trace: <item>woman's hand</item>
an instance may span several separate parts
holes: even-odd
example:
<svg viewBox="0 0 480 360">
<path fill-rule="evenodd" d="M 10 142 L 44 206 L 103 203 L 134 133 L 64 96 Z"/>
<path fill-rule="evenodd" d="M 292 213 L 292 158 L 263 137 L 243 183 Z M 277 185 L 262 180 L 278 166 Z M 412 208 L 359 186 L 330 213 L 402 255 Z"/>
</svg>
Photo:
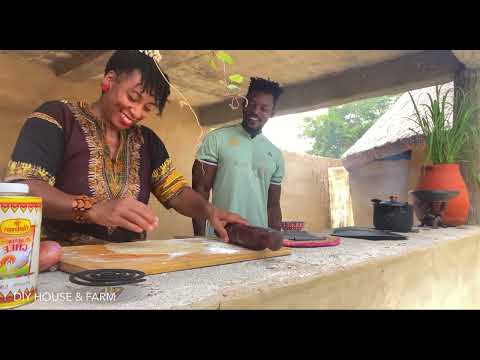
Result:
<svg viewBox="0 0 480 360">
<path fill-rule="evenodd" d="M 224 226 L 229 223 L 236 223 L 241 224 L 248 225 L 248 222 L 238 214 L 229 212 L 219 208 L 210 205 L 207 211 L 207 218 L 210 223 L 213 227 L 220 238 L 221 238 L 228 243 L 229 239 L 228 234 Z"/>
<path fill-rule="evenodd" d="M 95 204 L 91 209 L 87 211 L 87 221 L 100 225 L 111 227 L 116 226 L 121 227 L 134 232 L 140 233 L 144 231 L 153 231 L 158 225 L 158 218 L 150 208 L 139 201 L 132 198 L 125 199 L 107 200 Z"/>
</svg>

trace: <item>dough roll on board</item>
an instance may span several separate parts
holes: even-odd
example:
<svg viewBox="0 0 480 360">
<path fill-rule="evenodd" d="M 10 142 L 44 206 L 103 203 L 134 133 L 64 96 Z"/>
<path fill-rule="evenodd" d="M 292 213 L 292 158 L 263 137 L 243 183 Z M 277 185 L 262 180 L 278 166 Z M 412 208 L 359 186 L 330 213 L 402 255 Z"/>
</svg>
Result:
<svg viewBox="0 0 480 360">
<path fill-rule="evenodd" d="M 253 226 L 237 224 L 229 224 L 224 228 L 226 229 L 231 243 L 253 250 L 260 250 L 269 249 L 274 251 L 280 249 L 283 244 L 283 235 L 278 231 L 272 229 Z"/>
</svg>

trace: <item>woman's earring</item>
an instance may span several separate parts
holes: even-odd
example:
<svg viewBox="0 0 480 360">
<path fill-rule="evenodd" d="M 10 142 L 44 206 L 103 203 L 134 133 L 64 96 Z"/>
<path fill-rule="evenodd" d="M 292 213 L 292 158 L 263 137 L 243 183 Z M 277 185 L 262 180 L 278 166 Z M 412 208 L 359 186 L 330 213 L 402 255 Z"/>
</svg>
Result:
<svg viewBox="0 0 480 360">
<path fill-rule="evenodd" d="M 109 91 L 110 86 L 106 83 L 102 83 L 101 87 L 102 93 L 105 93 Z"/>
</svg>

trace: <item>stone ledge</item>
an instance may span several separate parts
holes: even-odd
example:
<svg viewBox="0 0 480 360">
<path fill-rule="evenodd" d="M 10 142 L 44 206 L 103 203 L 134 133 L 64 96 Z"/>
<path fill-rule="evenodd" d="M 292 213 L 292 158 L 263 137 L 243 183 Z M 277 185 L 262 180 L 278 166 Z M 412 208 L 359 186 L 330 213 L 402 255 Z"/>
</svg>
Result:
<svg viewBox="0 0 480 360">
<path fill-rule="evenodd" d="M 400 241 L 372 241 L 357 239 L 342 239 L 340 246 L 314 249 L 292 249 L 292 255 L 288 256 L 149 276 L 145 283 L 126 286 L 115 302 L 70 301 L 38 301 L 20 309 L 158 309 L 239 308 L 407 308 L 475 308 L 480 303 L 474 295 L 478 282 L 474 275 L 479 263 L 480 226 L 467 226 L 459 228 L 422 230 L 418 233 L 409 234 L 409 239 Z M 39 293 L 89 292 L 100 289 L 82 287 L 69 282 L 67 273 L 56 272 L 39 275 Z"/>
</svg>

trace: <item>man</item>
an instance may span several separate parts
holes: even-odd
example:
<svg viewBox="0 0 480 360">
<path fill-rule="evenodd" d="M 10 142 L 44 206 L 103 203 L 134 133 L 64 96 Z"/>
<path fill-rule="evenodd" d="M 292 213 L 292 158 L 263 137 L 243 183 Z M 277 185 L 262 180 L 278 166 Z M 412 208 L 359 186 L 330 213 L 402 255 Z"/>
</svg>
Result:
<svg viewBox="0 0 480 360">
<path fill-rule="evenodd" d="M 249 87 L 246 97 L 248 101 L 243 108 L 243 121 L 239 124 L 218 129 L 211 132 L 206 136 L 197 153 L 192 170 L 192 187 L 208 201 L 210 190 L 213 189 L 212 201 L 214 205 L 236 213 L 245 218 L 251 225 L 271 228 L 280 230 L 282 217 L 280 203 L 281 185 L 284 175 L 284 161 L 281 151 L 268 140 L 262 133 L 262 129 L 266 123 L 274 114 L 275 106 L 282 91 L 278 83 L 260 78 L 252 78 Z M 215 233 L 204 218 L 193 218 L 194 235 L 204 235 L 211 236 Z"/>
</svg>

